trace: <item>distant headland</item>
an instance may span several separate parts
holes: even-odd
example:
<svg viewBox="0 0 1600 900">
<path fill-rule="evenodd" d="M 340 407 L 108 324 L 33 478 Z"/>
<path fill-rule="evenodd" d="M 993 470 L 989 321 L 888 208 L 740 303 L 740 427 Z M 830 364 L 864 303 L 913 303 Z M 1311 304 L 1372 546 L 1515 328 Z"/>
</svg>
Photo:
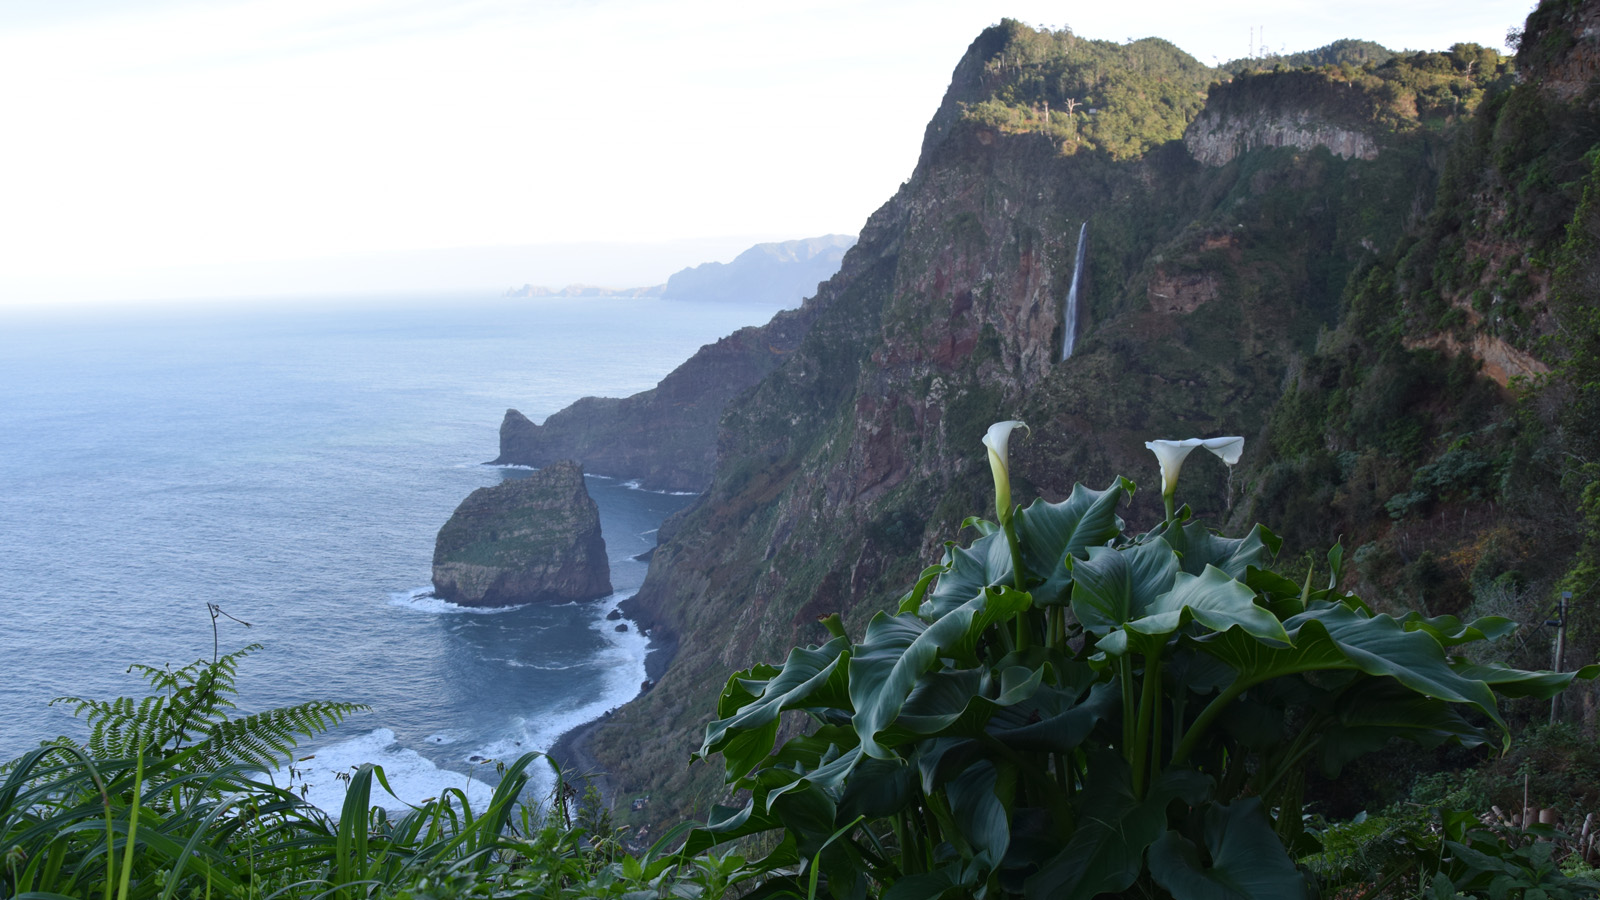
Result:
<svg viewBox="0 0 1600 900">
<path fill-rule="evenodd" d="M 615 288 L 578 284 L 556 289 L 529 284 L 508 290 L 504 296 L 527 298 L 649 298 L 791 307 L 815 293 L 818 284 L 837 273 L 845 252 L 857 242 L 854 235 L 831 234 L 820 237 L 756 244 L 728 263 L 710 262 L 684 269 L 672 275 L 665 284 L 647 287 Z"/>
</svg>

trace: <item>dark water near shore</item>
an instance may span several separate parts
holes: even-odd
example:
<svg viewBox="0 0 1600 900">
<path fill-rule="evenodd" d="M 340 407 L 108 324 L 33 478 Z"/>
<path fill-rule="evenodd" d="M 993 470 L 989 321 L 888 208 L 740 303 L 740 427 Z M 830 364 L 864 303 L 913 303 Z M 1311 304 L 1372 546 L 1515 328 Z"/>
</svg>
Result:
<svg viewBox="0 0 1600 900">
<path fill-rule="evenodd" d="M 131 310 L 43 314 L 0 311 L 0 642 L 8 677 L 0 681 L 0 758 L 11 758 L 47 736 L 82 733 L 69 711 L 46 703 L 64 693 L 100 698 L 141 692 L 129 663 L 183 664 L 211 654 L 210 600 L 251 626 L 220 622 L 223 652 L 254 642 L 265 645 L 240 668 L 241 710 L 319 698 L 363 702 L 374 707 L 307 749 L 315 791 L 337 791 L 332 773 L 364 760 L 382 762 L 399 792 L 416 801 L 493 768 L 485 761 L 548 747 L 562 732 L 630 698 L 643 678 L 644 637 L 603 618 L 644 579 L 645 565 L 630 558 L 653 545 L 656 525 L 693 498 L 640 491 L 623 477 L 588 479 L 600 509 L 618 595 L 596 603 L 471 613 L 426 597 L 434 533 L 470 490 L 520 473 L 481 465 L 497 453 L 497 427 L 506 407 L 517 407 L 536 421 L 585 394 L 620 396 L 648 388 L 701 345 L 772 311 L 649 301 L 516 300 L 462 296 L 258 305 L 229 311 Z"/>
</svg>

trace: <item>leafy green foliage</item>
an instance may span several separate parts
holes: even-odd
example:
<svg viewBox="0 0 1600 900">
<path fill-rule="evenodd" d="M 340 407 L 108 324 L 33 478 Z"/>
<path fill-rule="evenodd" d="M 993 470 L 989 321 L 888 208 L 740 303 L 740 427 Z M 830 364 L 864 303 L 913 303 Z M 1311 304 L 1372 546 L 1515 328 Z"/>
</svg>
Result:
<svg viewBox="0 0 1600 900">
<path fill-rule="evenodd" d="M 307 804 L 290 789 L 260 780 L 252 768 L 275 763 L 293 742 L 362 707 L 350 704 L 305 705 L 228 719 L 238 659 L 258 648 L 252 647 L 180 669 L 133 666 L 161 695 L 105 701 L 70 699 L 91 718 L 93 735 L 84 747 L 65 740 L 43 745 L 0 769 L 0 897 L 116 897 L 120 900 L 219 897 L 353 898 L 370 896 L 551 898 L 691 896 L 713 900 L 766 873 L 735 855 L 688 857 L 666 851 L 679 833 L 669 833 L 639 857 L 628 854 L 596 794 L 581 799 L 559 773 L 553 801 L 544 808 L 524 801 L 536 752 L 499 767 L 500 782 L 486 805 L 476 811 L 458 788 L 395 817 L 373 802 L 375 790 L 389 790 L 383 769 L 368 763 L 350 773 L 344 805 L 336 819 Z"/>
<path fill-rule="evenodd" d="M 91 730 L 84 749 L 95 758 L 130 758 L 139 753 L 160 758 L 192 749 L 187 765 L 202 773 L 236 765 L 266 770 L 290 758 L 298 737 L 320 734 L 336 726 L 348 715 L 368 709 L 365 705 L 323 701 L 312 701 L 230 719 L 236 689 L 234 683 L 239 661 L 262 646 L 253 644 L 210 661 L 200 660 L 178 669 L 135 664 L 127 671 L 140 675 L 156 693 L 142 698 L 121 697 L 108 701 L 63 696 L 51 702 L 69 705 L 88 722 Z"/>
<path fill-rule="evenodd" d="M 1382 45 L 1371 41 L 1348 39 L 1341 39 L 1319 48 L 1281 56 L 1273 55 L 1241 58 L 1223 64 L 1218 68 L 1235 74 L 1260 69 L 1271 69 L 1279 66 L 1290 69 L 1313 67 L 1350 65 L 1355 66 L 1380 65 L 1395 57 L 1395 53 Z"/>
<path fill-rule="evenodd" d="M 963 113 L 967 121 L 1009 132 L 1038 132 L 1069 153 L 1082 149 L 1103 152 L 1113 159 L 1132 159 L 1163 143 L 1177 139 L 1204 103 L 1203 89 L 1212 79 L 1211 70 L 1168 42 L 1152 38 L 1121 44 L 1077 37 L 1070 29 L 1038 31 L 1008 19 L 999 26 L 1004 39 L 984 65 L 985 98 L 971 103 Z"/>
<path fill-rule="evenodd" d="M 1559 835 L 1546 825 L 1525 829 L 1486 824 L 1470 813 L 1458 810 L 1410 806 L 1398 807 L 1380 816 L 1365 817 L 1319 830 L 1322 850 L 1305 858 L 1308 867 L 1324 884 L 1362 891 L 1368 896 L 1387 896 L 1385 889 L 1408 883 L 1423 885 L 1420 896 L 1445 900 L 1455 898 L 1543 897 L 1552 900 L 1575 900 L 1596 895 L 1600 882 L 1564 873 L 1557 861 Z"/>
<path fill-rule="evenodd" d="M 1223 538 L 1181 514 L 1148 533 L 1128 533 L 1114 511 L 1133 486 L 1121 478 L 1100 492 L 1078 486 L 1062 503 L 1035 502 L 1004 525 L 972 520 L 981 535 L 966 549 L 952 544 L 890 613 L 877 614 L 858 643 L 840 635 L 823 645 L 793 650 L 783 666 L 757 666 L 730 678 L 699 754 L 722 753 L 729 783 L 750 797 L 743 806 L 719 808 L 686 847 L 696 853 L 723 841 L 775 831 L 783 836 L 764 865 L 805 870 L 831 896 L 904 898 L 965 896 L 1084 897 L 1131 890 L 1180 898 L 1307 896 L 1294 856 L 1305 841 L 1301 797 L 1307 767 L 1335 776 L 1345 764 L 1398 738 L 1429 746 L 1508 741 L 1496 695 L 1549 697 L 1575 678 L 1600 675 L 1600 666 L 1561 675 L 1470 663 L 1465 654 L 1514 630 L 1506 619 L 1376 615 L 1361 599 L 1336 591 L 1343 554 L 1329 554 L 1327 586 L 1293 582 L 1266 569 L 1278 540 L 1259 526 L 1242 538 Z M 797 711 L 811 719 L 811 733 L 779 743 L 780 717 Z"/>
</svg>

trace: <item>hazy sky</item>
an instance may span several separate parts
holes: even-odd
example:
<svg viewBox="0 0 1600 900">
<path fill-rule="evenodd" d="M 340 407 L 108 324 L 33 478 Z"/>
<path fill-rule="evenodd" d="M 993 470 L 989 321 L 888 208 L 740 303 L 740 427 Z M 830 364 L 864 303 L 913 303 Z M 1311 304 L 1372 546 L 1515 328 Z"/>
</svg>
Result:
<svg viewBox="0 0 1600 900">
<path fill-rule="evenodd" d="M 836 0 L 647 2 L 634 0 L 0 0 L 0 304 L 313 291 L 599 283 L 619 286 L 658 283 L 679 267 L 731 255 L 755 241 L 855 231 L 912 171 L 922 133 L 964 49 L 982 28 L 1007 16 L 1104 40 L 1164 36 L 1208 64 L 1246 55 L 1256 27 L 1271 49 L 1292 52 L 1350 36 L 1397 48 L 1440 49 L 1463 39 L 1497 47 L 1532 7 L 1528 0 L 1388 0 L 1096 3 L 1029 0 Z"/>
</svg>

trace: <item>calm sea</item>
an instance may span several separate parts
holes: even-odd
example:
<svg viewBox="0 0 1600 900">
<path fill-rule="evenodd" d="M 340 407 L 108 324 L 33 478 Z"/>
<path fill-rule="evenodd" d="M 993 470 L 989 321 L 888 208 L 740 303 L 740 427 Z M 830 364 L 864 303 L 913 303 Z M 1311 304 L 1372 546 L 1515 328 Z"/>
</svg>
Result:
<svg viewBox="0 0 1600 900">
<path fill-rule="evenodd" d="M 771 310 L 637 300 L 514 300 L 471 295 L 247 304 L 226 309 L 150 309 L 60 313 L 0 312 L 0 741 L 0 759 L 9 759 L 47 737 L 84 732 L 55 696 L 109 697 L 143 693 L 128 664 L 181 665 L 212 654 L 211 601 L 242 622 L 219 621 L 222 652 L 262 643 L 241 668 L 239 706 L 244 712 L 317 698 L 361 702 L 373 707 L 304 749 L 313 802 L 338 804 L 337 774 L 366 759 L 383 764 L 396 790 L 412 801 L 467 783 L 481 796 L 493 761 L 547 747 L 563 732 L 631 698 L 642 682 L 646 638 L 604 616 L 641 583 L 646 567 L 630 558 L 652 546 L 658 523 L 693 498 L 641 491 L 622 474 L 588 481 L 601 512 L 617 595 L 596 603 L 471 613 L 427 597 L 434 536 L 456 505 L 474 489 L 520 473 L 482 465 L 497 454 L 497 427 L 506 407 L 516 407 L 537 421 L 583 395 L 621 396 L 648 388 L 705 342 L 770 317 Z"/>
</svg>

